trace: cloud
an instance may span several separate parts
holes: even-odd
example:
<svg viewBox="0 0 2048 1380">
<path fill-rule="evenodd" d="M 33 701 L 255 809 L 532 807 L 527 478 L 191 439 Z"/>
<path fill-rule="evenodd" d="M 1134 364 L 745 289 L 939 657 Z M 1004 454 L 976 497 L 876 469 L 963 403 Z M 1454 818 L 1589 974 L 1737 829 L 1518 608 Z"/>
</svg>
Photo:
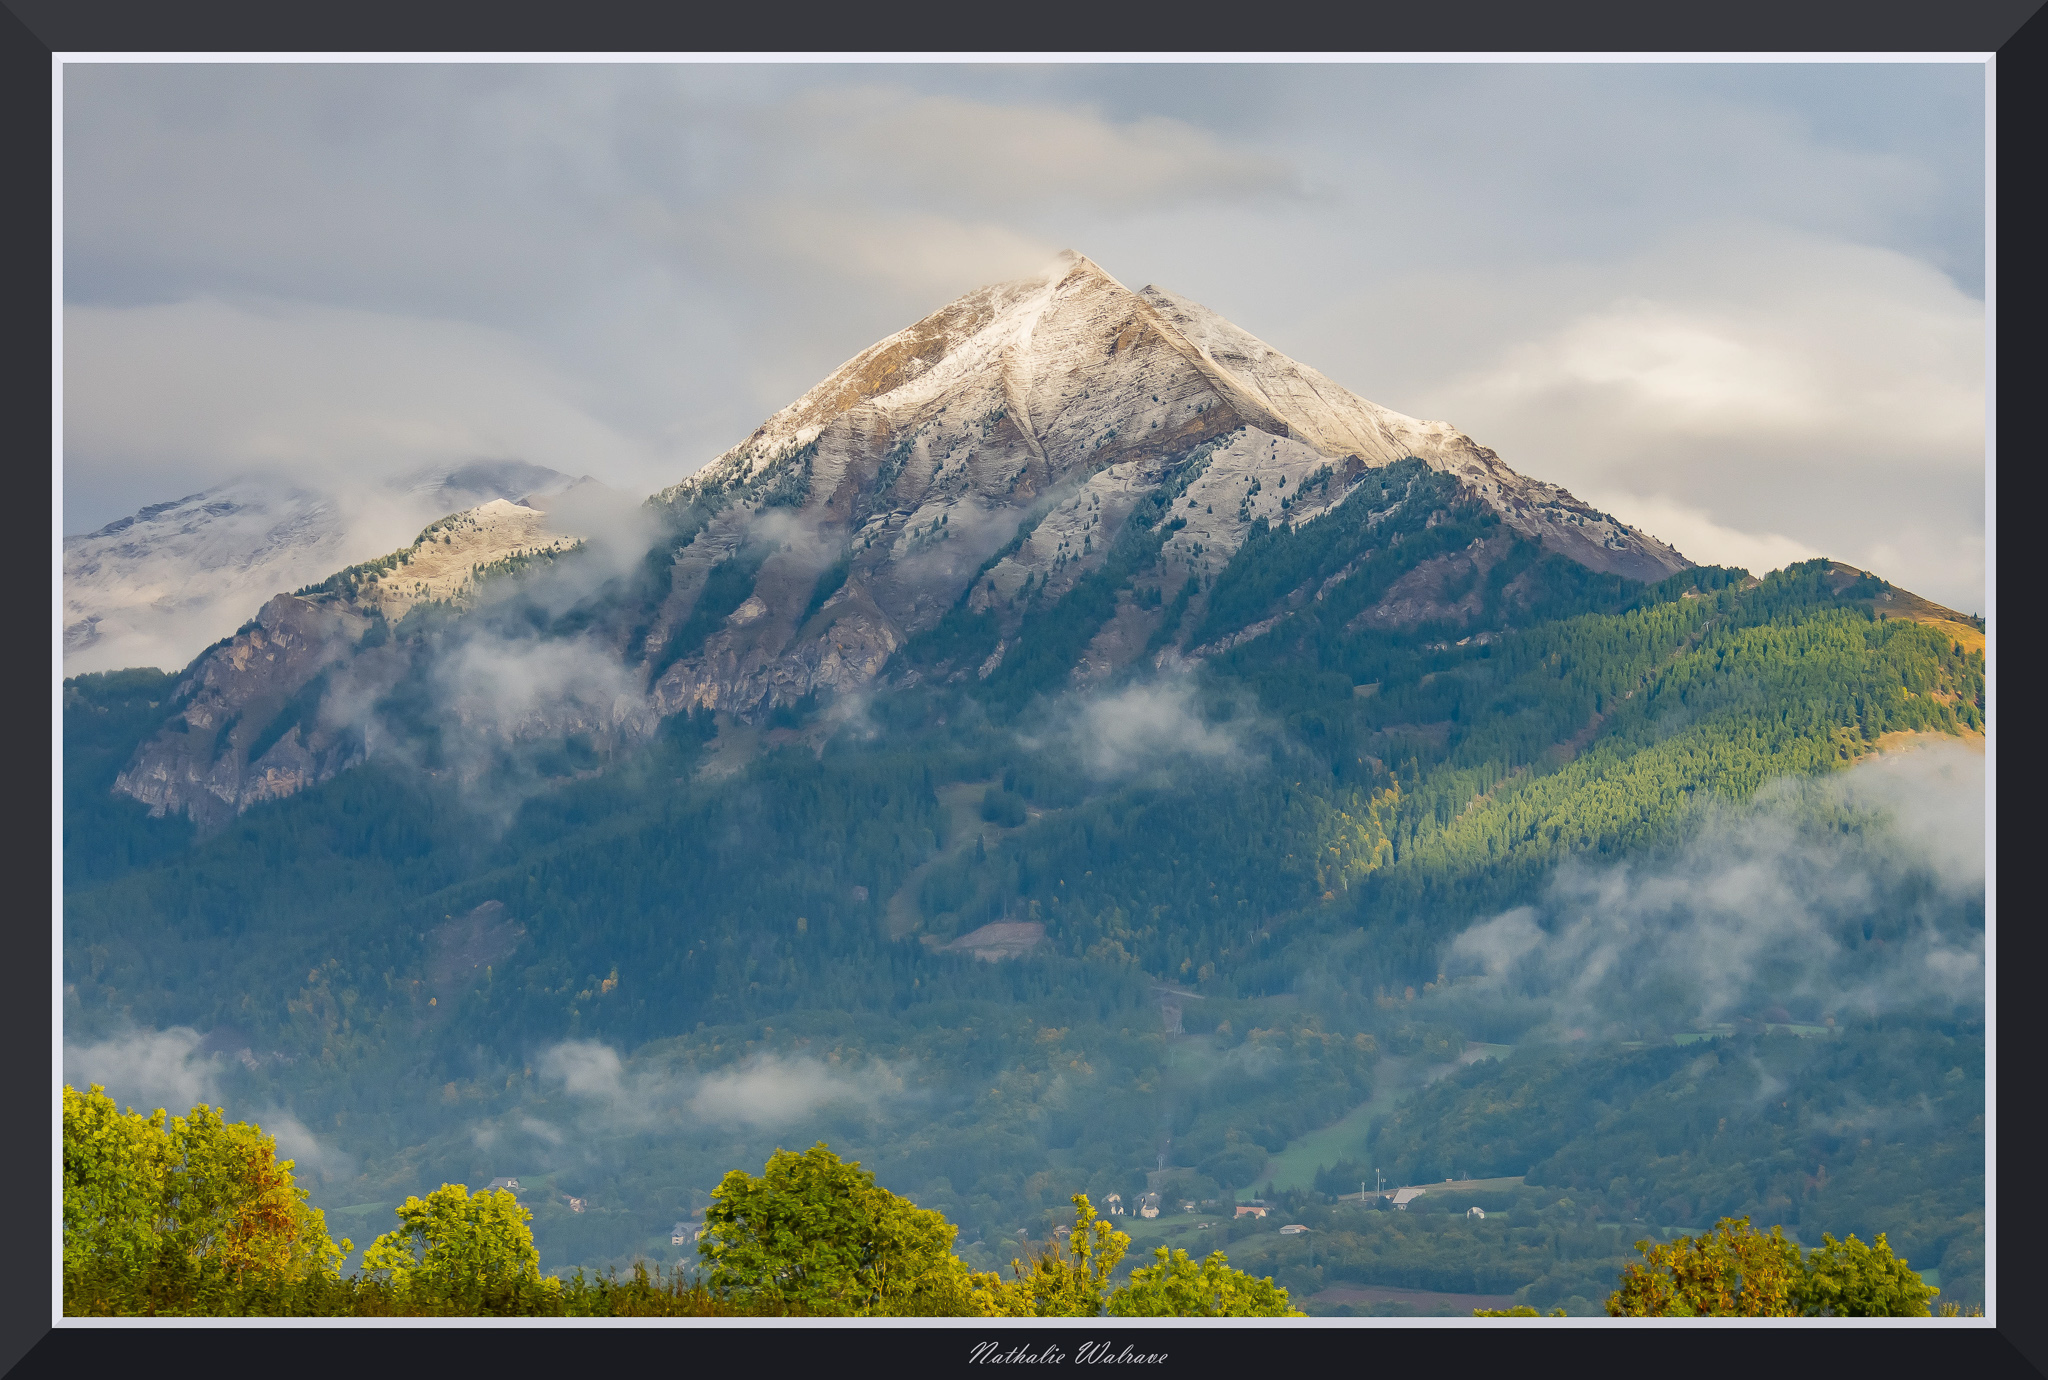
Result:
<svg viewBox="0 0 2048 1380">
<path fill-rule="evenodd" d="M 1826 554 L 1814 547 L 1774 531 L 1748 532 L 1718 523 L 1704 510 L 1660 495 L 1648 497 L 1609 490 L 1581 490 L 1577 496 L 1632 525 L 1659 537 L 1695 563 L 1740 567 L 1760 576 L 1793 563 Z"/>
<path fill-rule="evenodd" d="M 223 1107 L 224 1054 L 189 1027 L 175 1027 L 160 1031 L 136 1031 L 94 1043 L 65 1042 L 63 1052 L 64 1080 L 77 1089 L 99 1083 L 116 1102 L 145 1114 L 160 1109 L 181 1117 L 198 1105 Z M 275 1140 L 277 1158 L 294 1161 L 298 1181 L 348 1179 L 357 1171 L 354 1158 L 314 1134 L 290 1109 L 274 1106 L 247 1112 L 226 1109 L 227 1120 L 251 1122 Z"/>
<path fill-rule="evenodd" d="M 1653 420 L 1665 433 L 1739 443 L 1760 434 L 1815 441 L 1848 439 L 1974 473 L 1981 457 L 1984 422 L 1984 306 L 1926 265 L 1894 252 L 1730 226 L 1713 235 L 1686 235 L 1616 274 L 1649 288 L 1576 315 L 1538 337 L 1513 344 L 1469 386 L 1509 404 L 1551 406 Z"/>
<path fill-rule="evenodd" d="M 497 740 L 543 737 L 589 728 L 604 732 L 628 730 L 649 714 L 636 671 L 621 662 L 611 648 L 588 638 L 555 639 L 494 637 L 486 634 L 466 638 L 435 658 L 433 673 L 449 717 L 470 734 Z"/>
<path fill-rule="evenodd" d="M 906 1091 L 902 1074 L 879 1061 L 851 1070 L 842 1070 L 808 1057 L 786 1058 L 761 1054 L 728 1071 L 705 1077 L 690 1100 L 689 1109 L 699 1118 L 710 1123 L 764 1128 L 793 1124 L 829 1108 L 846 1107 L 873 1116 Z"/>
<path fill-rule="evenodd" d="M 1889 844 L 1927 870 L 1949 890 L 1965 894 L 1983 890 L 1987 876 L 1987 775 L 1983 743 L 1954 743 L 1938 740 L 1908 750 L 1888 752 L 1863 762 L 1831 783 L 1843 802 L 1855 808 L 1874 811 L 1891 821 Z"/>
<path fill-rule="evenodd" d="M 808 207 L 794 203 L 748 206 L 734 231 L 742 229 L 755 240 L 755 252 L 770 246 L 785 258 L 832 277 L 884 283 L 895 290 L 918 293 L 929 309 L 984 284 L 1027 277 L 1039 271 L 1061 247 L 1047 238 L 984 220 L 881 210 Z"/>
<path fill-rule="evenodd" d="M 1445 967 L 1453 979 L 1446 1002 L 1476 1006 L 1535 999 L 1549 1028 L 1644 1024 L 1675 1030 L 1781 1007 L 1809 1021 L 1823 1014 L 1950 1008 L 1983 1002 L 1985 977 L 1982 921 L 1984 758 L 1965 744 L 1941 744 L 1864 763 L 1837 778 L 1817 783 L 1780 783 L 1742 811 L 1714 810 L 1689 842 L 1671 858 L 1609 867 L 1560 866 L 1542 900 L 1475 923 L 1448 945 Z M 1932 895 L 1916 879 L 1935 881 Z"/>
<path fill-rule="evenodd" d="M 1429 385 L 1415 400 L 1417 411 L 1451 420 L 1522 471 L 1563 484 L 1675 544 L 1690 557 L 1768 569 L 1807 554 L 1824 554 L 1856 564 L 1928 597 L 1973 611 L 1983 606 L 1985 443 L 1984 306 L 1928 265 L 1899 253 L 1750 225 L 1729 225 L 1716 234 L 1690 232 L 1509 313 L 1487 360 Z M 1619 296 L 1574 302 L 1593 280 L 1628 289 Z"/>
<path fill-rule="evenodd" d="M 144 1112 L 160 1108 L 179 1116 L 198 1104 L 218 1105 L 221 1071 L 218 1054 L 201 1053 L 202 1037 L 189 1027 L 176 1027 L 161 1031 L 138 1031 L 90 1044 L 65 1043 L 63 1053 L 64 1081 L 81 1090 L 94 1082 L 105 1087 L 110 1097 Z"/>
<path fill-rule="evenodd" d="M 678 1114 L 701 1126 L 765 1130 L 786 1127 L 830 1111 L 853 1111 L 866 1116 L 878 1116 L 907 1094 L 903 1070 L 880 1061 L 851 1066 L 832 1065 L 810 1057 L 757 1054 L 733 1066 L 707 1074 L 679 1074 L 649 1065 L 629 1067 L 614 1048 L 595 1041 L 567 1041 L 549 1048 L 537 1063 L 538 1072 L 583 1106 L 583 1119 L 613 1133 L 629 1133 L 672 1123 Z"/>
<path fill-rule="evenodd" d="M 294 1161 L 294 1176 L 302 1184 L 310 1179 L 323 1181 L 352 1179 L 358 1169 L 355 1157 L 320 1139 L 293 1113 L 286 1109 L 278 1108 L 256 1113 L 248 1118 L 275 1139 L 278 1159 Z"/>
<path fill-rule="evenodd" d="M 922 95 L 903 86 L 861 86 L 818 91 L 785 106 L 777 132 L 847 181 L 858 180 L 880 192 L 921 196 L 958 205 L 1015 210 L 1064 199 L 1118 211 L 1224 198 L 1285 196 L 1297 190 L 1300 177 L 1289 159 L 1266 148 L 1247 146 L 1181 119 L 1154 114 L 1119 120 L 1083 103 L 1048 104 L 970 99 L 956 94 Z"/>
<path fill-rule="evenodd" d="M 1193 760 L 1219 765 L 1241 760 L 1244 725 L 1215 725 L 1206 721 L 1195 703 L 1195 686 L 1187 679 L 1174 679 L 1129 685 L 1112 693 L 1082 695 L 1064 715 L 1060 732 L 1045 740 L 1045 745 L 1063 746 L 1076 754 L 1089 773 L 1106 778 Z"/>
<path fill-rule="evenodd" d="M 152 473 L 185 492 L 247 472 L 277 472 L 314 477 L 354 498 L 371 483 L 429 466 L 451 468 L 479 457 L 512 456 L 574 474 L 593 472 L 644 481 L 673 469 L 647 442 L 627 436 L 594 415 L 578 396 L 584 388 L 515 336 L 482 325 L 307 303 L 205 299 L 124 307 L 68 304 L 64 320 L 66 489 L 79 471 L 117 469 L 131 486 Z"/>
</svg>

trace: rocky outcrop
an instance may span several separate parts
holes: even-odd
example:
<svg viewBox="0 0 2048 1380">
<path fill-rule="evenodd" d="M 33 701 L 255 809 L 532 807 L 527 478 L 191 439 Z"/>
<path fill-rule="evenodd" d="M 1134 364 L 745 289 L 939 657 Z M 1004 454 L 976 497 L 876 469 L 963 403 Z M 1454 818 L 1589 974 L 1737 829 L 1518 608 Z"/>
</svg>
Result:
<svg viewBox="0 0 2048 1380">
<path fill-rule="evenodd" d="M 184 812 L 203 827 L 217 826 L 254 802 L 285 796 L 330 777 L 363 756 L 367 747 L 360 733 L 322 719 L 319 704 L 335 689 L 333 672 L 343 669 L 352 684 L 376 676 L 377 657 L 351 658 L 371 620 L 342 605 L 280 593 L 239 633 L 203 653 L 191 666 L 176 690 L 173 703 L 181 705 L 117 778 L 114 789 L 146 804 L 154 816 Z"/>
</svg>

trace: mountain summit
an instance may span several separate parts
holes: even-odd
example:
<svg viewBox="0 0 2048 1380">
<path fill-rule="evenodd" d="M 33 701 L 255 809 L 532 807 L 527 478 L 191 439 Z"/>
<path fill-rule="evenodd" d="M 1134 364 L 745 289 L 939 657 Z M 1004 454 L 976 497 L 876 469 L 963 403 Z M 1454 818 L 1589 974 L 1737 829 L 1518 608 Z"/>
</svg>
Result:
<svg viewBox="0 0 2048 1380">
<path fill-rule="evenodd" d="M 268 601 L 255 620 L 196 660 L 179 685 L 176 717 L 137 753 L 115 787 L 152 808 L 220 821 L 260 800 L 293 793 L 400 742 L 443 742 L 443 730 L 508 743 L 574 739 L 610 750 L 682 712 L 799 713 L 819 698 L 932 681 L 977 684 L 1012 708 L 1063 687 L 1198 662 L 1274 628 L 1310 603 L 1346 628 L 1490 640 L 1529 616 L 1558 580 L 1657 581 L 1690 565 L 1673 549 L 1508 466 L 1447 423 L 1418 421 L 1360 398 L 1198 305 L 1153 286 L 1134 293 L 1085 257 L 1066 252 L 1044 276 L 977 289 L 862 352 L 699 472 L 646 501 L 652 525 L 598 523 L 590 550 L 553 570 L 574 539 L 533 509 L 502 502 L 438 522 L 410 547 Z M 543 670 L 525 663 L 540 639 L 550 645 Z M 501 665 L 481 689 L 465 668 Z"/>
<path fill-rule="evenodd" d="M 1140 504 L 1171 483 L 1179 504 L 1153 585 L 1170 589 L 1221 570 L 1258 522 L 1300 527 L 1342 501 L 1363 474 L 1413 456 L 1499 515 L 1506 527 L 1593 570 L 1655 581 L 1690 565 L 1671 547 L 1584 504 L 1559 487 L 1522 476 L 1447 423 L 1417 421 L 1359 397 L 1197 304 L 1154 286 L 1133 292 L 1086 257 L 1067 250 L 1042 277 L 977 289 L 863 351 L 708 466 L 654 500 L 678 514 L 695 509 L 705 524 L 678 553 L 669 601 L 647 634 L 646 656 L 676 653 L 653 689 L 663 713 L 696 705 L 735 710 L 871 681 L 896 650 L 968 594 L 970 609 L 1066 593 L 1107 561 L 1116 535 Z M 736 559 L 753 571 L 753 586 L 701 648 L 674 648 L 673 633 L 694 619 L 712 572 L 724 567 L 730 589 Z M 780 550 L 750 559 L 744 552 L 764 513 L 779 510 Z M 804 602 L 821 577 L 841 582 L 823 601 Z M 1199 451 L 1198 473 L 1182 472 Z"/>
</svg>

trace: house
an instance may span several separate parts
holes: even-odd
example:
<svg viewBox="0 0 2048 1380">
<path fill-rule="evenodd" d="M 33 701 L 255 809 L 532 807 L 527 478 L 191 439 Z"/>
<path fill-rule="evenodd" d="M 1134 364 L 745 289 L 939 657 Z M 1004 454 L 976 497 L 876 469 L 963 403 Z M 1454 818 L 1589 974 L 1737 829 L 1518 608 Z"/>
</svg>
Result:
<svg viewBox="0 0 2048 1380">
<path fill-rule="evenodd" d="M 1267 1214 L 1268 1208 L 1262 1204 L 1238 1204 L 1235 1209 L 1235 1217 L 1241 1218 L 1249 1215 L 1261 1219 Z"/>
<path fill-rule="evenodd" d="M 1119 1194 L 1111 1193 L 1103 1200 L 1107 1216 L 1124 1215 L 1123 1200 Z"/>
<path fill-rule="evenodd" d="M 1404 1187 L 1396 1190 L 1390 1195 L 1396 1208 L 1405 1211 L 1412 1200 L 1424 1194 L 1427 1190 L 1421 1187 Z"/>
<path fill-rule="evenodd" d="M 586 1207 L 586 1200 L 579 1197 L 564 1195 L 571 1211 L 578 1214 L 583 1213 Z"/>
<path fill-rule="evenodd" d="M 677 1221 L 672 1229 L 671 1240 L 673 1245 L 686 1245 L 695 1240 L 695 1229 L 692 1224 L 684 1221 Z"/>
<path fill-rule="evenodd" d="M 519 1184 L 516 1178 L 503 1177 L 492 1179 L 486 1187 L 485 1192 L 504 1190 L 516 1194 L 519 1190 Z"/>
<path fill-rule="evenodd" d="M 1300 1224 L 1291 1224 L 1283 1226 L 1280 1230 L 1281 1235 L 1294 1235 L 1306 1233 L 1309 1229 Z"/>
<path fill-rule="evenodd" d="M 1062 1225 L 1055 1227 L 1053 1234 L 1053 1242 L 1056 1247 L 1064 1245 L 1072 1233 L 1071 1228 Z"/>
<path fill-rule="evenodd" d="M 1138 1215 L 1143 1218 L 1155 1218 L 1159 1215 L 1161 1199 L 1157 1193 L 1148 1192 L 1138 1199 Z"/>
<path fill-rule="evenodd" d="M 1197 1205 L 1193 1200 L 1182 1200 L 1179 1205 L 1180 1209 L 1186 1213 L 1192 1213 L 1196 1211 Z"/>
<path fill-rule="evenodd" d="M 1483 1209 L 1474 1206 L 1468 1209 L 1467 1215 L 1468 1219 L 1474 1219 L 1483 1220 L 1486 1215 Z"/>
</svg>

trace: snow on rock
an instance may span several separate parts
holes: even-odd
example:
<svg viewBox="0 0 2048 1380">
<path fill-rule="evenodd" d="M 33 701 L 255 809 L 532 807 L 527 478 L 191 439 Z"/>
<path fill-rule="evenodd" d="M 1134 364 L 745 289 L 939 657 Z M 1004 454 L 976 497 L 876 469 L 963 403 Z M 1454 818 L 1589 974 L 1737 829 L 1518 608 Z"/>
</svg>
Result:
<svg viewBox="0 0 2048 1380">
<path fill-rule="evenodd" d="M 702 534 L 678 556 L 672 598 L 648 638 L 653 646 L 687 619 L 705 573 L 772 517 L 776 550 L 763 564 L 757 589 L 769 612 L 726 622 L 698 652 L 671 665 L 654 689 L 663 712 L 700 705 L 744 712 L 824 686 L 845 689 L 966 595 L 974 611 L 1005 605 L 1028 583 L 1055 598 L 1102 563 L 1127 517 L 1206 446 L 1206 460 L 1168 515 L 1186 523 L 1172 534 L 1163 558 L 1185 573 L 1216 574 L 1258 519 L 1299 524 L 1328 509 L 1361 472 L 1412 456 L 1456 477 L 1516 530 L 1592 568 L 1657 579 L 1688 564 L 1665 544 L 1610 520 L 1556 487 L 1521 476 L 1447 423 L 1411 419 L 1359 397 L 1196 304 L 1154 286 L 1135 293 L 1083 256 L 1068 251 L 1041 277 L 979 288 L 861 352 L 694 476 L 654 497 L 656 505 L 709 512 Z M 818 574 L 842 555 L 851 567 L 843 589 L 802 629 L 796 619 Z M 1297 503 L 1302 483 L 1327 469 L 1334 478 Z"/>
</svg>

